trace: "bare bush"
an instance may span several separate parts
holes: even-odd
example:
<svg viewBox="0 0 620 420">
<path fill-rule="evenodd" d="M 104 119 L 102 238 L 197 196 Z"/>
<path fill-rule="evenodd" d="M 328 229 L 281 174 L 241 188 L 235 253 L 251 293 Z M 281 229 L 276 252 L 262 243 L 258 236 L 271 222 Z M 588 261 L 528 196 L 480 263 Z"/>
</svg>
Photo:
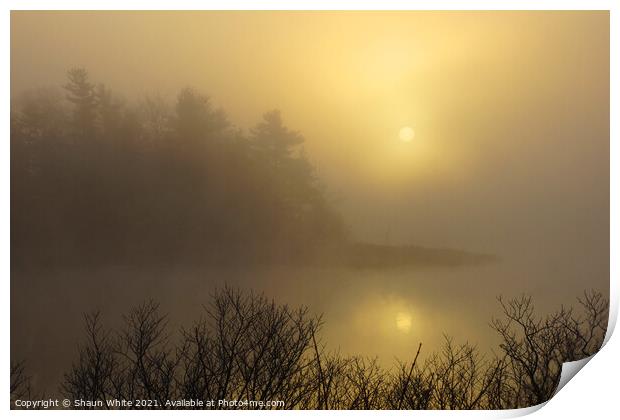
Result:
<svg viewBox="0 0 620 420">
<path fill-rule="evenodd" d="M 493 320 L 491 325 L 499 334 L 502 340 L 499 353 L 486 356 L 471 344 L 457 344 L 447 336 L 441 349 L 420 362 L 421 343 L 411 363 L 401 363 L 396 369 L 386 370 L 374 359 L 329 353 L 318 337 L 321 325 L 320 317 L 311 316 L 306 307 L 294 310 L 254 293 L 246 293 L 227 287 L 214 293 L 201 318 L 188 328 L 183 328 L 173 341 L 167 327 L 167 317 L 161 314 L 158 305 L 151 301 L 136 308 L 123 318 L 125 326 L 120 332 L 104 330 L 99 313 L 85 317 L 87 342 L 79 347 L 79 359 L 65 376 L 61 391 L 67 398 L 105 401 L 110 398 L 130 400 L 145 399 L 158 401 L 158 408 L 167 408 L 166 401 L 179 399 L 214 400 L 283 401 L 286 409 L 499 409 L 523 407 L 538 404 L 549 399 L 555 391 L 563 362 L 589 356 L 599 349 L 605 335 L 608 303 L 600 293 L 588 292 L 578 300 L 581 307 L 577 310 L 563 308 L 545 317 L 536 317 L 531 298 L 524 296 L 509 300 L 499 299 L 503 317 Z M 27 388 L 22 365 L 12 368 L 11 398 Z"/>
<path fill-rule="evenodd" d="M 283 400 L 289 408 L 295 407 L 310 391 L 311 385 L 306 374 L 312 363 L 310 355 L 312 338 L 320 326 L 320 319 L 308 316 L 306 308 L 292 310 L 286 306 L 279 306 L 260 295 L 241 293 L 233 289 L 226 288 L 213 296 L 213 302 L 205 308 L 206 317 L 195 324 L 188 330 L 183 330 L 183 342 L 180 353 L 183 374 L 178 384 L 186 395 L 205 400 Z"/>
<path fill-rule="evenodd" d="M 545 317 L 538 317 L 535 313 L 531 297 L 524 296 L 506 301 L 500 297 L 499 301 L 503 310 L 503 319 L 493 319 L 492 326 L 502 338 L 501 349 L 505 356 L 506 368 L 501 386 L 505 388 L 501 393 L 503 398 L 497 402 L 504 407 L 524 407 L 539 404 L 551 398 L 557 386 L 561 373 L 562 363 L 590 356 L 601 347 L 605 335 L 608 316 L 608 301 L 599 292 L 585 292 L 583 297 L 578 300 L 581 306 L 579 315 L 572 309 L 563 308 Z"/>
<path fill-rule="evenodd" d="M 14 401 L 20 399 L 31 399 L 33 395 L 31 381 L 31 377 L 26 373 L 25 364 L 22 360 L 18 362 L 11 362 L 10 371 L 10 396 L 11 406 L 14 407 Z"/>
</svg>

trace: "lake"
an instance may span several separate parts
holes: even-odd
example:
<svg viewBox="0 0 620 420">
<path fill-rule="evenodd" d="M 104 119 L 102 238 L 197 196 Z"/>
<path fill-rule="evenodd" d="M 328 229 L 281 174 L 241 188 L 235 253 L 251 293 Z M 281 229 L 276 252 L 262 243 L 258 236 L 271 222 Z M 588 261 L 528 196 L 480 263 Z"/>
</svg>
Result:
<svg viewBox="0 0 620 420">
<path fill-rule="evenodd" d="M 419 342 L 423 343 L 421 358 L 438 349 L 446 334 L 461 342 L 476 343 L 483 354 L 497 348 L 497 339 L 489 324 L 494 315 L 500 315 L 496 296 L 514 297 L 525 293 L 533 296 L 539 313 L 546 313 L 564 304 L 572 305 L 585 288 L 594 288 L 608 295 L 608 267 L 580 270 L 567 263 L 562 265 L 541 261 L 535 262 L 514 260 L 476 266 L 408 268 L 394 269 L 297 268 L 283 267 L 252 269 L 162 268 L 142 269 L 117 267 L 95 270 L 80 269 L 68 270 L 13 272 L 11 292 L 11 360 L 25 359 L 35 387 L 48 395 L 56 393 L 63 373 L 77 356 L 77 344 L 83 337 L 83 313 L 100 309 L 107 327 L 121 326 L 121 314 L 150 297 L 160 302 L 162 311 L 169 314 L 171 328 L 175 330 L 199 317 L 213 290 L 226 284 L 260 292 L 282 304 L 293 306 L 307 305 L 313 314 L 323 314 L 324 324 L 321 337 L 329 350 L 378 358 L 381 365 L 390 366 L 398 360 L 412 360 Z"/>
</svg>

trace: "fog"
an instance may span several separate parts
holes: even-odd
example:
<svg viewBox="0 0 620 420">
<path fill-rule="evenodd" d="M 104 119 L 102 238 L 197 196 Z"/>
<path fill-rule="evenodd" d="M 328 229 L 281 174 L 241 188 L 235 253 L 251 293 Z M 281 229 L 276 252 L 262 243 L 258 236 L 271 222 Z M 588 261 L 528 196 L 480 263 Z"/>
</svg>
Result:
<svg viewBox="0 0 620 420">
<path fill-rule="evenodd" d="M 396 13 L 209 12 L 93 13 L 81 12 L 27 13 L 13 12 L 11 32 L 11 82 L 13 93 L 35 86 L 61 85 L 70 66 L 84 66 L 97 79 L 130 99 L 156 91 L 172 99 L 183 86 L 192 86 L 206 93 L 242 128 L 251 128 L 265 110 L 281 108 L 288 124 L 306 137 L 305 149 L 358 235 L 373 241 L 385 240 L 388 230 L 391 242 L 463 247 L 505 253 L 531 251 L 538 246 L 566 261 L 583 260 L 598 266 L 607 262 L 609 166 L 609 38 L 607 12 L 426 12 Z M 416 142 L 408 148 L 398 142 L 398 129 L 410 125 L 416 130 Z"/>
<path fill-rule="evenodd" d="M 609 292 L 609 14 L 605 12 L 11 12 L 11 99 L 18 105 L 24 92 L 53 86 L 61 92 L 70 68 L 84 67 L 93 83 L 103 83 L 129 107 L 156 96 L 173 108 L 180 91 L 188 86 L 209 97 L 211 105 L 224 110 L 233 128 L 248 137 L 265 112 L 278 108 L 286 126 L 304 136 L 303 151 L 324 188 L 325 199 L 342 218 L 353 241 L 394 247 L 407 245 L 454 249 L 497 256 L 494 264 L 350 270 L 321 263 L 311 268 L 252 267 L 201 268 L 147 264 L 140 269 L 70 266 L 12 270 L 12 352 L 23 358 L 36 358 L 40 348 L 50 344 L 49 359 L 35 362 L 46 387 L 59 375 L 80 333 L 79 314 L 97 305 L 113 318 L 144 296 L 159 298 L 180 323 L 195 315 L 191 312 L 214 285 L 227 282 L 259 290 L 291 306 L 304 304 L 326 315 L 326 338 L 342 351 L 376 354 L 389 363 L 395 357 L 405 358 L 423 340 L 431 350 L 441 341 L 441 331 L 478 343 L 487 350 L 495 341 L 487 325 L 497 308 L 495 295 L 531 294 L 546 310 L 570 303 L 586 288 Z M 396 331 L 391 321 L 401 313 L 411 314 L 411 331 Z M 402 127 L 411 127 L 416 134 L 410 142 L 398 137 Z M 60 333 L 52 329 L 54 323 L 68 326 Z"/>
</svg>

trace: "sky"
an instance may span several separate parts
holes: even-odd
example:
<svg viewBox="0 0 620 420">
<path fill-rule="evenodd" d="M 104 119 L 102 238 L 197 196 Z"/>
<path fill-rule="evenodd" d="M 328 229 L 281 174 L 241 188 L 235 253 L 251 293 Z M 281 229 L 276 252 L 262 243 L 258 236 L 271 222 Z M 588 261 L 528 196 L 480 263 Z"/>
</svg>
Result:
<svg viewBox="0 0 620 420">
<path fill-rule="evenodd" d="M 357 239 L 376 242 L 462 248 L 494 253 L 504 257 L 521 253 L 537 258 L 542 253 L 564 260 L 575 256 L 598 266 L 609 259 L 609 18 L 608 12 L 468 12 L 11 12 L 11 95 L 36 86 L 62 85 L 67 68 L 81 65 L 89 70 L 94 80 L 103 82 L 129 101 L 157 93 L 173 101 L 179 89 L 189 85 L 209 95 L 215 105 L 224 108 L 233 122 L 246 131 L 268 110 L 279 108 L 287 125 L 305 135 L 305 150 Z M 412 128 L 415 137 L 406 143 L 398 136 L 403 127 Z"/>
</svg>

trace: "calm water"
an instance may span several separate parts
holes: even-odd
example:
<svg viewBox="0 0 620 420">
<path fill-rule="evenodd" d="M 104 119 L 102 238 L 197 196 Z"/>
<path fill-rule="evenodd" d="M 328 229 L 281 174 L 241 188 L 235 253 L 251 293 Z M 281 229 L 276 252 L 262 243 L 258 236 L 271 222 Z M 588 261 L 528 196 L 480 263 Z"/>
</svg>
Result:
<svg viewBox="0 0 620 420">
<path fill-rule="evenodd" d="M 232 269 L 202 270 L 175 269 L 159 270 L 140 270 L 121 268 L 92 271 L 82 270 L 12 274 L 11 303 L 11 359 L 25 359 L 36 387 L 50 393 L 56 392 L 58 383 L 76 355 L 76 346 L 82 337 L 84 312 L 101 309 L 108 327 L 118 326 L 123 312 L 147 298 L 155 298 L 170 316 L 170 325 L 175 328 L 188 324 L 199 316 L 213 289 L 225 283 L 262 292 L 278 301 L 292 306 L 307 305 L 316 314 L 323 313 L 325 324 L 322 335 L 329 348 L 347 354 L 377 356 L 383 365 L 390 366 L 398 359 L 410 359 L 422 341 L 424 357 L 437 348 L 446 333 L 459 341 L 477 343 L 482 352 L 488 352 L 498 344 L 489 323 L 499 308 L 496 297 L 501 294 L 509 298 L 523 293 L 532 294 L 541 313 L 554 309 L 561 304 L 573 304 L 576 298 L 585 288 L 594 288 L 608 294 L 608 267 L 602 267 L 599 272 L 588 272 L 555 264 L 526 264 L 522 261 L 505 262 L 475 267 L 386 270 L 355 270 L 307 268 L 302 269 L 280 268 L 253 270 Z"/>
</svg>

